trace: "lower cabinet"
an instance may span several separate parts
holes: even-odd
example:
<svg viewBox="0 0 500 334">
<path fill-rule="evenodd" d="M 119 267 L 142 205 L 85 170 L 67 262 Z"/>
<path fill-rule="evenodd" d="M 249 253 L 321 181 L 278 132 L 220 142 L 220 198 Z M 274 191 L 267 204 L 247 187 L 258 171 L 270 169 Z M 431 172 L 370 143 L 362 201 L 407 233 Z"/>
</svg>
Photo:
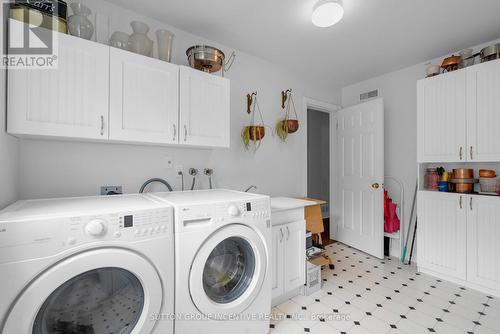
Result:
<svg viewBox="0 0 500 334">
<path fill-rule="evenodd" d="M 302 286 L 305 282 L 305 220 L 300 220 L 273 227 L 273 241 L 271 253 L 272 289 L 272 299 L 276 298 L 286 294 Z"/>
<path fill-rule="evenodd" d="M 500 239 L 500 200 L 496 197 L 492 197 L 477 195 L 466 195 L 425 191 L 421 191 L 418 196 L 417 259 L 419 270 L 446 278 L 456 280 L 460 283 L 467 284 L 473 288 L 484 290 L 500 296 Z"/>
<path fill-rule="evenodd" d="M 473 283 L 493 289 L 500 290 L 500 199 L 492 197 L 469 196 L 467 205 L 468 209 L 467 224 L 467 280 Z"/>
<path fill-rule="evenodd" d="M 467 213 L 465 208 L 466 196 L 457 194 L 433 192 L 420 192 L 418 197 L 417 232 L 417 242 L 418 266 L 423 267 L 434 272 L 461 279 L 466 279 L 466 219 Z"/>
</svg>

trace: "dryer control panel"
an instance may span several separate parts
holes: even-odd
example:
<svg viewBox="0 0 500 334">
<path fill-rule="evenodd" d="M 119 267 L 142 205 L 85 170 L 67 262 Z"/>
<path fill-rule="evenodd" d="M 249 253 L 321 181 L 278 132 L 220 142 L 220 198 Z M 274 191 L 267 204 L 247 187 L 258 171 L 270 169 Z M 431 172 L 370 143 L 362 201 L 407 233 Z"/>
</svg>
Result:
<svg viewBox="0 0 500 334">
<path fill-rule="evenodd" d="M 249 201 L 234 201 L 222 203 L 218 203 L 211 205 L 202 205 L 182 206 L 176 211 L 175 228 L 175 233 L 197 229 L 209 228 L 212 229 L 217 226 L 231 223 L 260 224 L 267 224 L 271 216 L 270 203 L 269 198 L 261 198 Z"/>
<path fill-rule="evenodd" d="M 0 254 L 0 263 L 50 256 L 70 249 L 92 244 L 103 246 L 111 246 L 123 242 L 132 242 L 172 235 L 173 231 L 173 209 L 169 207 L 161 207 L 153 209 L 111 213 L 99 215 L 66 217 L 61 218 L 41 219 L 26 221 L 0 222 L 0 244 L 4 250 Z"/>
</svg>

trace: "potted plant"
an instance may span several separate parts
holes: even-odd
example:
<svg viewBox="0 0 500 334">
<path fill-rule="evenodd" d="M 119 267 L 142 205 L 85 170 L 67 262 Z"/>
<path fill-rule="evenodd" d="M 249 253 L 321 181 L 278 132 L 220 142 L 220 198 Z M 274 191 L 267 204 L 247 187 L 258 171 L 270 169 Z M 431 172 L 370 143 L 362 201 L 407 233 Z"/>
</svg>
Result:
<svg viewBox="0 0 500 334">
<path fill-rule="evenodd" d="M 244 126 L 241 132 L 241 137 L 245 150 L 251 150 L 255 151 L 261 146 L 262 140 L 265 136 L 265 126 L 262 114 L 259 107 L 257 99 L 257 91 L 251 94 L 247 94 L 247 113 L 251 115 L 251 120 L 250 125 Z M 257 108 L 261 122 L 255 123 L 255 112 Z"/>
<path fill-rule="evenodd" d="M 285 112 L 285 116 L 277 121 L 275 127 L 275 132 L 282 142 L 285 142 L 289 134 L 297 132 L 299 128 L 298 118 L 292 95 L 292 89 L 287 90 L 282 92 L 282 108 Z M 293 108 L 293 112 L 295 116 L 295 119 L 290 118 L 290 108 Z"/>
</svg>

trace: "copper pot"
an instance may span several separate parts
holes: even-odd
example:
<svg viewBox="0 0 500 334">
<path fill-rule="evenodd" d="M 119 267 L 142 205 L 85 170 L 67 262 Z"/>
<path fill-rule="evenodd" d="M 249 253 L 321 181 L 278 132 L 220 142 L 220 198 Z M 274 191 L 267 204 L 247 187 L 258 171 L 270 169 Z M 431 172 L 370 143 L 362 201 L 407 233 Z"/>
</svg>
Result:
<svg viewBox="0 0 500 334">
<path fill-rule="evenodd" d="M 265 127 L 263 126 L 249 126 L 249 139 L 253 141 L 262 140 L 265 136 Z"/>
<path fill-rule="evenodd" d="M 473 179 L 473 169 L 460 168 L 458 169 L 453 169 L 453 179 Z"/>
<path fill-rule="evenodd" d="M 474 184 L 466 183 L 456 183 L 455 186 L 455 191 L 458 193 L 472 193 L 474 188 Z"/>
<path fill-rule="evenodd" d="M 288 129 L 288 133 L 291 134 L 297 132 L 299 128 L 299 124 L 298 120 L 295 120 L 289 119 L 286 121 L 286 125 Z M 282 125 L 285 126 L 285 124 Z"/>
<path fill-rule="evenodd" d="M 453 55 L 444 59 L 442 65 L 440 66 L 448 72 L 451 72 L 459 69 L 459 65 L 460 65 L 462 59 L 461 56 L 457 56 Z"/>
</svg>

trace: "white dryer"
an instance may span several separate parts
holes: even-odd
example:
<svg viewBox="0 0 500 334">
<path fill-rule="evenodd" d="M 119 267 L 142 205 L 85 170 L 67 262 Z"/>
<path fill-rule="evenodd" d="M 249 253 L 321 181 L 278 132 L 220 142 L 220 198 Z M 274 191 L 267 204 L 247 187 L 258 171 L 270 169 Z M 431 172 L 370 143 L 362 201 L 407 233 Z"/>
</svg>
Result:
<svg viewBox="0 0 500 334">
<path fill-rule="evenodd" d="M 115 196 L 19 201 L 0 212 L 0 315 L 0 334 L 58 334 L 62 333 L 127 334 L 173 333 L 174 281 L 172 208 L 164 203 L 156 202 L 143 195 L 121 195 Z"/>
<path fill-rule="evenodd" d="M 150 195 L 174 205 L 175 262 L 176 266 L 175 310 L 176 314 L 175 332 L 179 334 L 211 333 L 228 334 L 240 333 L 249 334 L 263 334 L 269 332 L 269 316 L 271 309 L 271 292 L 270 273 L 268 269 L 271 238 L 270 197 L 227 190 L 207 190 L 186 192 L 156 193 Z"/>
</svg>

